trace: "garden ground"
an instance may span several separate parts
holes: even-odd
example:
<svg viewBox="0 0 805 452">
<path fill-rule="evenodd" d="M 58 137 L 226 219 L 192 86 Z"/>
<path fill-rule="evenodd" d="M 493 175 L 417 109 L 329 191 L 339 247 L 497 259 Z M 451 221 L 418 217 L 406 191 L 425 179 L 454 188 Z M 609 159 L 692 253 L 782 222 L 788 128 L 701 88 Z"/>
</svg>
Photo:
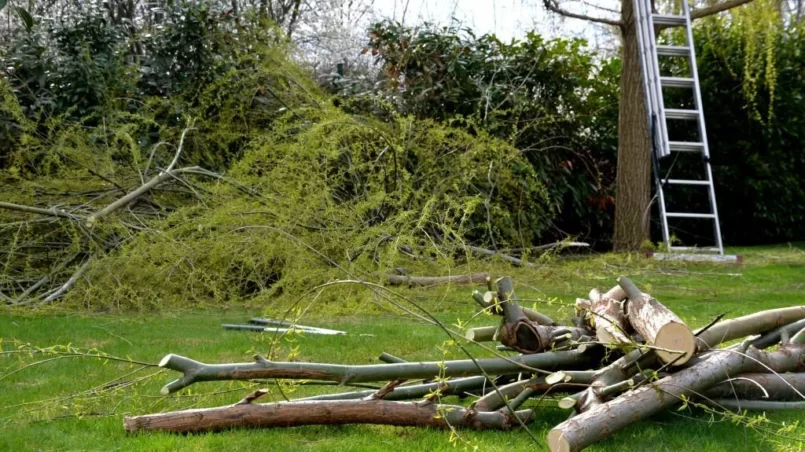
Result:
<svg viewBox="0 0 805 452">
<path fill-rule="evenodd" d="M 274 400 L 345 390 L 337 387 L 245 382 L 213 382 L 196 384 L 178 396 L 160 397 L 159 388 L 175 376 L 172 372 L 104 358 L 110 356 L 156 364 L 167 353 L 181 354 L 205 362 L 249 361 L 255 351 L 266 353 L 273 339 L 272 334 L 221 330 L 220 323 L 245 323 L 249 317 L 263 315 L 262 308 L 241 306 L 223 310 L 194 310 L 151 313 L 90 313 L 60 309 L 37 313 L 7 311 L 0 314 L 0 389 L 0 450 L 248 450 L 252 449 L 365 451 L 382 450 L 451 450 L 477 447 L 481 450 L 544 450 L 523 431 L 495 432 L 460 431 L 457 435 L 431 429 L 376 426 L 301 427 L 286 429 L 233 431 L 185 436 L 165 434 L 125 435 L 122 425 L 122 416 L 189 407 L 205 407 L 234 403 L 255 387 L 268 387 Z M 491 273 L 512 275 L 524 305 L 531 305 L 565 323 L 572 314 L 572 303 L 592 288 L 609 289 L 618 275 L 627 275 L 694 327 L 703 326 L 720 314 L 733 317 L 765 309 L 805 304 L 805 244 L 727 250 L 745 256 L 744 265 L 667 263 L 648 260 L 638 255 L 598 255 L 584 258 L 555 259 L 538 269 L 514 269 L 493 263 L 485 269 Z M 348 331 L 346 336 L 295 336 L 278 341 L 273 358 L 357 364 L 378 363 L 377 357 L 382 351 L 411 360 L 438 360 L 464 357 L 442 330 L 417 320 L 393 315 L 363 315 L 330 305 L 310 309 L 301 323 Z M 805 429 L 790 427 L 803 413 L 767 413 L 770 422 L 753 429 L 695 409 L 663 413 L 620 432 L 590 449 L 594 451 L 683 451 L 803 450 Z M 401 291 L 453 329 L 473 316 L 476 307 L 470 298 L 471 288 L 460 286 Z M 541 442 L 549 430 L 569 415 L 550 401 L 541 402 L 540 414 L 529 428 Z M 469 326 L 491 325 L 494 320 L 481 315 L 469 321 Z"/>
</svg>

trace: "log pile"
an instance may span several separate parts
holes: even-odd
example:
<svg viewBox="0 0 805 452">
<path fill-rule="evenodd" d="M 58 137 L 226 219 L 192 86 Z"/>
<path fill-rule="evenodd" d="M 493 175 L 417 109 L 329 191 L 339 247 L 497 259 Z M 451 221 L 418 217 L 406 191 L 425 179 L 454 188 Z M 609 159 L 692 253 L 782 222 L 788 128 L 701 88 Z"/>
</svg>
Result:
<svg viewBox="0 0 805 452">
<path fill-rule="evenodd" d="M 625 276 L 618 279 L 615 287 L 603 293 L 593 289 L 585 299 L 576 300 L 576 314 L 570 325 L 561 325 L 539 312 L 520 306 L 510 277 L 488 282 L 487 293 L 474 292 L 472 297 L 484 311 L 500 316 L 499 324 L 465 331 L 468 342 L 498 341 L 502 349 L 520 352 L 515 356 L 435 362 L 408 362 L 385 355 L 384 364 L 352 366 L 320 363 L 275 362 L 258 355 L 252 363 L 208 364 L 172 354 L 165 357 L 159 365 L 183 374 L 163 388 L 163 394 L 171 394 L 195 383 L 216 380 L 284 379 L 334 381 L 343 384 L 363 382 L 388 382 L 379 389 L 324 395 L 278 403 L 252 403 L 267 391 L 256 391 L 234 405 L 128 417 L 123 422 L 127 432 L 159 431 L 178 432 L 214 431 L 236 427 L 283 427 L 318 424 L 374 424 L 484 429 L 523 428 L 538 415 L 547 400 L 570 412 L 569 418 L 549 431 L 546 442 L 551 451 L 579 451 L 625 427 L 683 402 L 718 410 L 805 409 L 805 306 L 781 308 L 712 323 L 694 331 L 656 298 L 643 292 Z M 444 404 L 441 398 L 454 395 L 472 399 L 470 404 Z M 740 339 L 744 341 L 719 348 L 719 345 Z M 525 402 L 539 398 L 536 406 Z"/>
</svg>

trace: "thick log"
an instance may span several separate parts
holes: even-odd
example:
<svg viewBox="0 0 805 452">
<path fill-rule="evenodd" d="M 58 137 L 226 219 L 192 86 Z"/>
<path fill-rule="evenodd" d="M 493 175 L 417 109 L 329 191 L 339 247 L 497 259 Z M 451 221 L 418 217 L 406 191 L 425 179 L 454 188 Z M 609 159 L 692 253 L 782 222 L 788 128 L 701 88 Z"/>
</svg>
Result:
<svg viewBox="0 0 805 452">
<path fill-rule="evenodd" d="M 386 275 L 387 280 L 390 285 L 406 285 L 429 286 L 447 284 L 478 284 L 484 282 L 488 276 L 486 273 L 474 273 L 476 274 L 441 276 L 436 277 L 430 276 L 389 275 Z"/>
<path fill-rule="evenodd" d="M 763 333 L 778 327 L 805 319 L 805 305 L 786 308 L 767 310 L 744 316 L 719 322 L 697 336 L 697 347 L 698 351 L 708 350 L 722 343 L 752 335 Z"/>
<path fill-rule="evenodd" d="M 267 379 L 308 379 L 340 382 L 341 384 L 374 381 L 388 381 L 402 378 L 407 379 L 432 378 L 436 376 L 451 377 L 472 376 L 482 374 L 481 369 L 489 375 L 496 375 L 519 372 L 550 371 L 560 369 L 576 369 L 590 367 L 601 357 L 596 353 L 581 353 L 575 350 L 571 350 L 503 358 L 493 358 L 470 360 L 368 365 L 343 365 L 316 363 L 282 362 L 272 362 L 258 356 L 255 363 L 208 364 L 170 353 L 160 363 L 160 367 L 182 372 L 184 376 L 166 385 L 161 392 L 165 394 L 172 393 L 199 381 Z"/>
<path fill-rule="evenodd" d="M 759 349 L 764 349 L 770 347 L 779 343 L 783 337 L 788 337 L 805 328 L 805 319 L 779 327 L 767 332 L 763 333 L 763 335 L 750 341 L 750 345 L 751 345 Z"/>
<path fill-rule="evenodd" d="M 624 309 L 624 301 L 626 298 L 626 294 L 620 286 L 616 286 L 602 295 L 594 288 L 589 295 L 591 303 L 592 321 L 595 327 L 596 336 L 600 342 L 616 347 L 624 344 L 628 344 L 632 342 L 628 335 L 630 329 L 626 320 Z"/>
<path fill-rule="evenodd" d="M 599 405 L 564 422 L 551 430 L 548 436 L 548 444 L 552 452 L 560 451 L 564 452 L 579 451 L 631 424 L 655 414 L 680 402 L 683 396 L 690 398 L 705 391 L 709 388 L 731 376 L 749 372 L 757 372 L 762 370 L 764 365 L 780 373 L 805 370 L 804 345 L 792 343 L 774 352 L 764 352 L 750 347 L 745 354 L 729 350 L 715 350 L 699 363 L 655 382 L 625 393 L 609 402 Z"/>
<path fill-rule="evenodd" d="M 672 363 L 676 366 L 682 365 L 692 357 L 696 350 L 696 338 L 688 326 L 671 311 L 649 295 L 642 293 L 627 277 L 619 277 L 618 283 L 628 296 L 627 309 L 628 321 L 637 332 L 644 337 L 647 342 L 655 347 L 658 358 L 665 363 Z"/>
<path fill-rule="evenodd" d="M 803 400 L 802 394 L 805 394 L 805 373 L 786 373 L 782 374 L 766 373 L 748 373 L 732 378 L 713 387 L 704 392 L 703 396 L 707 399 L 721 399 L 734 398 L 750 400 L 756 400 L 763 399 L 775 401 L 799 401 Z"/>
<path fill-rule="evenodd" d="M 197 409 L 124 418 L 124 428 L 129 433 L 158 431 L 180 433 L 216 431 L 233 428 L 262 428 L 316 425 L 372 424 L 445 428 L 457 427 L 506 430 L 529 421 L 533 415 L 533 410 L 517 411 L 516 417 L 505 410 L 490 412 L 479 412 L 460 406 L 380 400 L 339 400 L 335 401 L 312 401 L 263 404 L 241 403 L 225 407 Z"/>
</svg>

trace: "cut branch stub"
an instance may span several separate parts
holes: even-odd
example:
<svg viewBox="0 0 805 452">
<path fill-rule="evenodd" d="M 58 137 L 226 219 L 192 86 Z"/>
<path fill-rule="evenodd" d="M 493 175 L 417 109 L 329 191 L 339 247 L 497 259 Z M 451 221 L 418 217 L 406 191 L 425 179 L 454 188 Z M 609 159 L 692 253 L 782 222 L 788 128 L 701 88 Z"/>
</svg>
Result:
<svg viewBox="0 0 805 452">
<path fill-rule="evenodd" d="M 618 283 L 628 297 L 627 308 L 628 321 L 637 332 L 644 337 L 646 341 L 655 348 L 658 358 L 665 363 L 671 363 L 675 366 L 682 365 L 692 357 L 696 350 L 696 338 L 688 326 L 677 316 L 658 301 L 647 294 L 642 293 L 627 277 L 618 277 Z"/>
<path fill-rule="evenodd" d="M 513 281 L 508 277 L 504 277 L 497 280 L 498 295 L 505 319 L 500 337 L 500 342 L 522 353 L 529 354 L 538 353 L 550 349 L 553 344 L 570 339 L 576 339 L 590 332 L 585 329 L 566 327 L 543 326 L 529 320 L 517 302 L 514 296 Z"/>
</svg>

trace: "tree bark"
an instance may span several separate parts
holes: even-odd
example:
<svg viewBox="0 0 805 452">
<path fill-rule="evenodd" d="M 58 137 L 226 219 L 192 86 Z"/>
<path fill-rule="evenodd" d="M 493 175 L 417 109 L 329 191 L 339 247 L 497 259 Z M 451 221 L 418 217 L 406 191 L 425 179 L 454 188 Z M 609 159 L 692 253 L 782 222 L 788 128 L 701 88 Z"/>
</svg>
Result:
<svg viewBox="0 0 805 452">
<path fill-rule="evenodd" d="M 714 385 L 734 375 L 765 370 L 764 365 L 780 373 L 805 370 L 805 362 L 803 362 L 804 345 L 792 343 L 774 352 L 764 352 L 751 348 L 744 354 L 727 350 L 716 350 L 699 363 L 653 383 L 625 393 L 609 402 L 599 405 L 564 422 L 551 430 L 548 436 L 548 444 L 552 452 L 560 451 L 564 452 L 579 451 L 629 425 L 666 409 L 680 402 L 683 396 L 692 397 L 705 391 Z"/>
<path fill-rule="evenodd" d="M 491 412 L 478 412 L 461 406 L 441 405 L 430 403 L 400 402 L 381 400 L 340 400 L 336 401 L 316 401 L 261 404 L 241 403 L 223 407 L 189 410 L 124 418 L 124 428 L 128 432 L 158 431 L 180 433 L 216 431 L 237 427 L 250 428 L 286 427 L 308 425 L 377 424 L 404 426 L 423 426 L 441 428 L 458 427 L 506 430 L 520 425 L 518 419 L 506 410 Z M 533 414 L 531 409 L 516 412 L 521 421 L 528 422 Z"/>
<path fill-rule="evenodd" d="M 637 250 L 645 240 L 649 238 L 649 213 L 648 208 L 651 189 L 651 163 L 649 133 L 642 81 L 642 71 L 639 59 L 637 33 L 634 18 L 633 4 L 631 0 L 624 0 L 621 7 L 622 17 L 620 26 L 622 43 L 618 133 L 618 154 L 616 183 L 615 228 L 613 242 L 615 251 L 630 251 Z"/>
<path fill-rule="evenodd" d="M 172 354 L 167 355 L 160 363 L 160 367 L 182 372 L 184 376 L 162 387 L 161 394 L 170 394 L 199 381 L 242 380 L 277 378 L 282 379 L 306 379 L 332 381 L 347 383 L 403 379 L 432 378 L 436 376 L 451 377 L 471 376 L 482 374 L 481 369 L 488 374 L 493 375 L 540 370 L 572 369 L 587 368 L 601 358 L 595 353 L 582 353 L 572 350 L 519 356 L 508 358 L 493 358 L 470 360 L 369 365 L 343 365 L 318 363 L 272 362 L 258 356 L 255 363 L 207 364 L 184 357 Z"/>
<path fill-rule="evenodd" d="M 755 400 L 763 399 L 777 401 L 799 401 L 803 399 L 801 394 L 805 394 L 805 373 L 786 373 L 782 374 L 766 373 L 748 373 L 734 377 L 707 390 L 703 395 L 708 399 L 722 399 L 733 398 Z"/>
<path fill-rule="evenodd" d="M 696 350 L 696 339 L 689 327 L 671 311 L 649 295 L 642 293 L 627 277 L 619 277 L 618 284 L 623 288 L 629 299 L 627 303 L 627 310 L 628 320 L 634 329 L 644 337 L 646 341 L 657 348 L 656 352 L 659 359 L 665 363 L 672 363 L 676 366 L 682 365 L 692 357 Z"/>
</svg>

